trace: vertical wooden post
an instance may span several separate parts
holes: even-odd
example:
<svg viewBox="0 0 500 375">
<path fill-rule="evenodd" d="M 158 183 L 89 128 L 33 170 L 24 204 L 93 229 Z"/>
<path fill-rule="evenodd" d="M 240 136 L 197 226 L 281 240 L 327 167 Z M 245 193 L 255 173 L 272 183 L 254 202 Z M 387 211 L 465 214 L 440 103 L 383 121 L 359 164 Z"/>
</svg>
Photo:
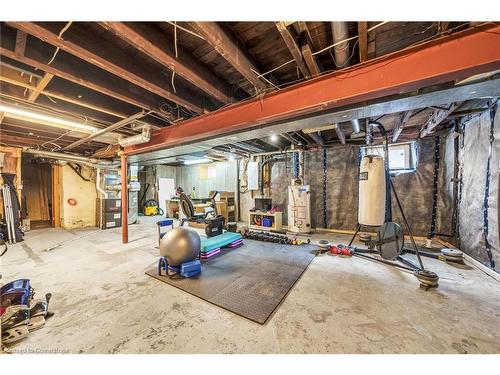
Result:
<svg viewBox="0 0 500 375">
<path fill-rule="evenodd" d="M 359 50 L 360 62 L 363 62 L 367 60 L 368 50 L 368 43 L 367 26 L 367 22 L 358 22 L 358 38 L 359 44 L 358 42 Z"/>
<path fill-rule="evenodd" d="M 52 165 L 52 227 L 57 228 L 61 227 L 61 220 L 60 216 L 61 200 L 62 194 L 60 182 L 60 174 L 61 166 L 56 165 Z"/>
<path fill-rule="evenodd" d="M 127 157 L 125 154 L 121 154 L 121 207 L 122 229 L 122 243 L 128 243 L 128 204 L 127 173 L 128 168 L 127 165 Z"/>
<path fill-rule="evenodd" d="M 19 210 L 22 211 L 22 188 L 23 190 L 22 183 L 22 152 L 20 148 L 16 148 L 15 154 L 16 156 L 16 173 L 15 184 L 20 205 Z"/>
</svg>

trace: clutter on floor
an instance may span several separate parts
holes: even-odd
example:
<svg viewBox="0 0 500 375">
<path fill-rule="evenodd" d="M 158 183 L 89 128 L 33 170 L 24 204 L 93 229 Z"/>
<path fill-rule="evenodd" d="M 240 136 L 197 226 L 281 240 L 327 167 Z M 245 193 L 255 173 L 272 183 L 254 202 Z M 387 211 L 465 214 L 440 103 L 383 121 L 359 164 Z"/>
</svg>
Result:
<svg viewBox="0 0 500 375">
<path fill-rule="evenodd" d="M 270 242 L 291 245 L 296 245 L 309 244 L 311 239 L 306 239 L 290 238 L 289 236 L 275 233 L 266 232 L 260 231 L 262 232 L 254 231 L 248 231 L 244 233 L 244 238 L 249 238 L 247 239 L 262 241 L 266 242 Z"/>
<path fill-rule="evenodd" d="M 164 211 L 159 207 L 159 202 L 153 199 L 149 199 L 144 203 L 143 207 L 143 211 L 145 216 L 152 216 L 163 215 Z"/>
<path fill-rule="evenodd" d="M 1 330 L 2 334 L 1 339 L 1 344 L 12 344 L 26 337 L 33 331 L 43 328 L 47 319 L 51 317 L 54 313 L 49 312 L 49 303 L 52 295 L 48 292 L 45 296 L 45 299 L 34 299 L 35 291 L 31 285 L 29 279 L 18 279 L 3 285 L 0 290 L 0 302 Z"/>
</svg>

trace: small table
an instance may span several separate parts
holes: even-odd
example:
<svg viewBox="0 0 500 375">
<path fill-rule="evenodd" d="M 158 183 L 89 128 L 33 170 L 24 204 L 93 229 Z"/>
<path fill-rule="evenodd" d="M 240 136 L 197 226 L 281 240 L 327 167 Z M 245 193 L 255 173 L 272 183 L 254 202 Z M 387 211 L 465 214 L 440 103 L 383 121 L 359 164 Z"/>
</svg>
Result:
<svg viewBox="0 0 500 375">
<path fill-rule="evenodd" d="M 272 213 L 260 211 L 249 211 L 249 229 L 259 230 L 272 231 L 282 231 L 282 212 L 276 212 Z M 261 225 L 257 225 L 253 224 L 255 217 L 260 217 L 261 224 L 264 218 L 269 218 L 272 220 L 272 224 L 270 227 Z"/>
</svg>

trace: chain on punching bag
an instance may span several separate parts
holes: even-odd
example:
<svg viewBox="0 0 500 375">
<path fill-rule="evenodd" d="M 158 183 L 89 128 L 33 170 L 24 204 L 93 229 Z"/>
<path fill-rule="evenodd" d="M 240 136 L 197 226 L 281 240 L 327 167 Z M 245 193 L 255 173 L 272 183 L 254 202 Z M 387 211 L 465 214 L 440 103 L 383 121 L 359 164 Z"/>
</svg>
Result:
<svg viewBox="0 0 500 375">
<path fill-rule="evenodd" d="M 323 148 L 323 227 L 327 229 L 327 152 L 326 148 Z"/>
<path fill-rule="evenodd" d="M 428 234 L 427 239 L 431 240 L 434 236 L 436 231 L 436 215 L 437 211 L 438 189 L 438 184 L 440 168 L 440 138 L 441 137 L 437 136 L 433 139 L 435 140 L 434 157 L 434 164 L 433 187 L 433 195 L 432 206 L 431 221 L 430 230 Z"/>
<path fill-rule="evenodd" d="M 296 179 L 300 177 L 299 175 L 300 173 L 300 157 L 299 152 L 294 152 L 293 155 L 293 160 L 292 158 L 293 165 L 292 174 L 294 179 Z"/>
</svg>

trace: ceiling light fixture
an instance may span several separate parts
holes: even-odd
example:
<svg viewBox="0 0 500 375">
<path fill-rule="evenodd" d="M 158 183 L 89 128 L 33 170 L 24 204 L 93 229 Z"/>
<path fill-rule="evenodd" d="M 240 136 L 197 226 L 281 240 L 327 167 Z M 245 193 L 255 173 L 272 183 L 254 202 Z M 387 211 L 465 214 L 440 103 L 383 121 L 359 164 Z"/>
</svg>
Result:
<svg viewBox="0 0 500 375">
<path fill-rule="evenodd" d="M 201 159 L 186 160 L 182 163 L 184 163 L 184 165 L 188 165 L 201 164 L 208 163 L 212 162 L 212 160 L 205 158 L 203 158 Z"/>
<path fill-rule="evenodd" d="M 277 142 L 278 140 L 278 136 L 275 134 L 271 134 L 270 139 L 272 142 Z"/>
<path fill-rule="evenodd" d="M 44 114 L 40 112 L 36 112 L 25 109 L 21 107 L 8 105 L 4 103 L 0 103 L 0 112 L 4 112 L 6 117 L 28 121 L 30 122 L 41 123 L 52 126 L 68 129 L 80 130 L 84 132 L 91 133 L 98 130 L 96 127 L 73 121 Z"/>
</svg>

